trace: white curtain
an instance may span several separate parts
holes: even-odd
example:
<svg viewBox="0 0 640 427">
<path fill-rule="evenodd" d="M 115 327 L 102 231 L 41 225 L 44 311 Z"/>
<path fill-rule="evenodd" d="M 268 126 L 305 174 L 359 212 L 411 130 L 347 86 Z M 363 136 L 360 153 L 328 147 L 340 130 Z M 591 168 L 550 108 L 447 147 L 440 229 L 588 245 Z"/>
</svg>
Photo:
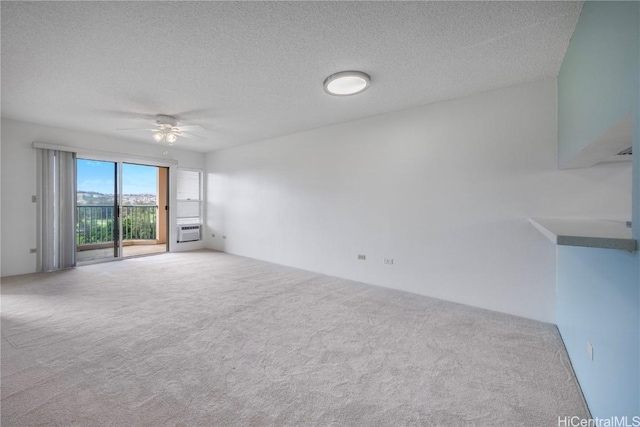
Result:
<svg viewBox="0 0 640 427">
<path fill-rule="evenodd" d="M 68 268 L 75 266 L 75 234 L 76 170 L 75 153 L 48 149 L 37 149 L 38 153 L 38 247 L 38 271 L 50 271 Z"/>
</svg>

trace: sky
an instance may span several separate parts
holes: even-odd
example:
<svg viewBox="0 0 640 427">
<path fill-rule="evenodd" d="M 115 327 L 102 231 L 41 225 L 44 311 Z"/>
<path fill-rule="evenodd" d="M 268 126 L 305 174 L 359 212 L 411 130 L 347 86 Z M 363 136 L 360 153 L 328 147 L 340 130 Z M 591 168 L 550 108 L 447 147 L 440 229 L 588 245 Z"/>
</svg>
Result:
<svg viewBox="0 0 640 427">
<path fill-rule="evenodd" d="M 77 191 L 92 191 L 107 194 L 113 194 L 114 190 L 114 177 L 115 163 L 111 162 L 77 159 Z M 156 194 L 157 167 L 152 166 L 148 166 L 123 163 L 123 189 L 122 194 Z"/>
</svg>

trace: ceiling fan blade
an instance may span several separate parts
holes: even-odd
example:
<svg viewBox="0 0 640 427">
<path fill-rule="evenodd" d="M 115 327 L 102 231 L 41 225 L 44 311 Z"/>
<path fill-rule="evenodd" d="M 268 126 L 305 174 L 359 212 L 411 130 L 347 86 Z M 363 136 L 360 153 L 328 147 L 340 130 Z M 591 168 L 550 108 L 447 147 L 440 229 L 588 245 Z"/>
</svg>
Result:
<svg viewBox="0 0 640 427">
<path fill-rule="evenodd" d="M 139 115 L 137 116 L 132 116 L 131 119 L 142 120 L 153 122 L 157 121 L 156 120 L 156 116 L 143 115 Z"/>
<path fill-rule="evenodd" d="M 205 129 L 201 126 L 196 124 L 192 125 L 182 125 L 178 126 L 181 131 L 199 130 L 203 130 Z"/>
<path fill-rule="evenodd" d="M 205 138 L 199 135 L 193 134 L 189 132 L 183 131 L 182 130 L 179 134 L 179 136 L 183 136 L 187 138 L 194 139 L 192 138 L 201 139 L 205 139 Z"/>
<path fill-rule="evenodd" d="M 173 115 L 176 118 L 189 120 L 200 119 L 214 116 L 217 112 L 212 108 L 201 108 L 199 109 L 194 109 L 187 111 L 180 112 Z"/>
<path fill-rule="evenodd" d="M 90 113 L 95 113 L 105 117 L 121 119 L 136 120 L 155 121 L 155 116 L 154 116 L 139 112 L 105 109 L 89 109 Z"/>
</svg>

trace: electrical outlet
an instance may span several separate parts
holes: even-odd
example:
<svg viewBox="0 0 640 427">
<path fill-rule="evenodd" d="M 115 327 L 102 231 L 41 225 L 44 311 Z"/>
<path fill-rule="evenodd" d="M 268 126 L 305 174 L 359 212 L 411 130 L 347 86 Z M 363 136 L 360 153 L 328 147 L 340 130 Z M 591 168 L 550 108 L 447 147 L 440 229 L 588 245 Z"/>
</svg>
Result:
<svg viewBox="0 0 640 427">
<path fill-rule="evenodd" d="M 35 195 L 32 195 L 32 203 L 36 203 L 37 201 L 37 199 Z"/>
<path fill-rule="evenodd" d="M 587 342 L 587 353 L 590 360 L 593 360 L 593 348 L 592 344 L 588 341 Z"/>
<path fill-rule="evenodd" d="M 366 255 L 362 254 L 358 254 L 358 258 L 356 259 L 361 260 L 366 260 Z"/>
<path fill-rule="evenodd" d="M 386 264 L 390 265 L 394 264 L 394 259 L 392 258 L 384 258 L 384 261 L 383 259 L 384 264 Z"/>
<path fill-rule="evenodd" d="M 37 253 L 37 249 L 35 248 L 31 248 L 30 250 L 29 248 L 29 253 Z"/>
</svg>

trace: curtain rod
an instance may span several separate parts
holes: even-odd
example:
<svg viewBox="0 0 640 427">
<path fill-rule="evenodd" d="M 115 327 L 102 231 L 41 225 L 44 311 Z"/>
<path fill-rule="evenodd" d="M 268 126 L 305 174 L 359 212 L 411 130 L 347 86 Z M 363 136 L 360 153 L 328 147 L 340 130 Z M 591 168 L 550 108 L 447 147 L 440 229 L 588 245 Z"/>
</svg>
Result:
<svg viewBox="0 0 640 427">
<path fill-rule="evenodd" d="M 178 161 L 173 159 L 148 157 L 124 153 L 113 152 L 89 149 L 81 147 L 62 145 L 38 142 L 34 141 L 32 144 L 33 148 L 57 150 L 60 151 L 74 152 L 80 154 L 108 157 L 116 161 L 145 161 L 159 166 L 170 165 L 178 165 Z"/>
</svg>

